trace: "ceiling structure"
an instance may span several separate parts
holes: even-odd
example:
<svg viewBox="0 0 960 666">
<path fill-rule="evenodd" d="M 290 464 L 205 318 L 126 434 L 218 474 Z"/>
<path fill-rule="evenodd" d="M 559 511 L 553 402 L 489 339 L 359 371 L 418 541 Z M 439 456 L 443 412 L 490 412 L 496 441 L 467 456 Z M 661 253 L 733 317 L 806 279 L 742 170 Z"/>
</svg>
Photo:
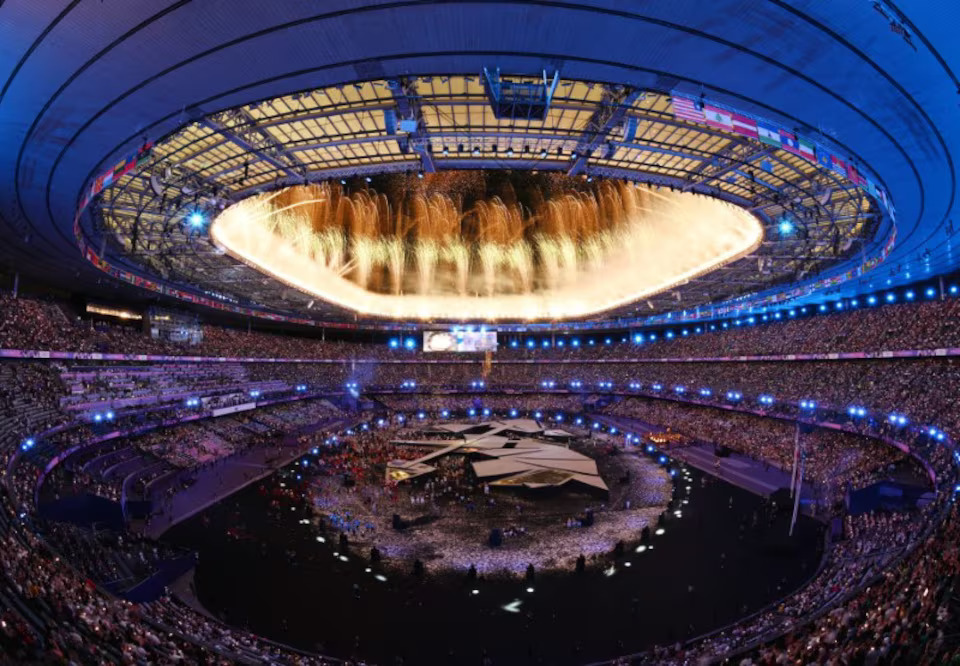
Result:
<svg viewBox="0 0 960 666">
<path fill-rule="evenodd" d="M 94 293 L 146 296 L 138 289 L 118 287 L 82 257 L 72 230 L 75 209 L 92 179 L 145 142 L 157 143 L 149 162 L 106 190 L 83 222 L 86 241 L 124 267 L 222 298 L 313 318 L 343 319 L 347 315 L 312 300 L 224 257 L 181 221 L 198 203 L 212 207 L 276 185 L 341 178 L 362 187 L 362 177 L 371 173 L 456 168 L 553 169 L 587 177 L 624 178 L 707 192 L 756 210 L 769 226 L 766 243 L 752 256 L 620 315 L 671 311 L 807 279 L 818 271 L 840 271 L 855 264 L 884 230 L 872 203 L 802 159 L 713 128 L 672 118 L 668 98 L 673 92 L 742 111 L 817 138 L 868 169 L 897 205 L 897 243 L 886 262 L 861 278 L 830 289 L 850 293 L 957 268 L 953 217 L 956 181 L 953 153 L 960 144 L 957 76 L 960 52 L 946 26 L 960 21 L 960 8 L 947 0 L 919 3 L 732 0 L 647 3 L 627 10 L 618 2 L 329 2 L 321 3 L 190 0 L 109 4 L 81 1 L 8 0 L 0 9 L 0 223 L 4 238 L 0 255 L 10 266 L 68 288 Z M 546 119 L 497 119 L 484 89 L 483 68 L 511 74 L 559 76 Z M 782 239 L 774 230 L 782 212 L 792 207 L 812 210 L 811 232 Z M 417 123 L 400 129 L 390 126 L 390 112 Z"/>
<path fill-rule="evenodd" d="M 862 250 L 857 241 L 876 230 L 877 207 L 845 179 L 787 151 L 704 125 L 675 119 L 667 96 L 596 83 L 559 80 L 545 119 L 496 118 L 480 76 L 443 75 L 355 83 L 293 94 L 202 117 L 154 145 L 150 163 L 117 179 L 94 208 L 95 223 L 119 256 L 166 279 L 241 303 L 285 308 L 307 316 L 307 305 L 321 317 L 352 317 L 350 309 L 339 309 L 289 288 L 219 250 L 201 225 L 190 224 L 195 213 L 209 221 L 222 206 L 263 190 L 307 181 L 342 181 L 347 190 L 368 188 L 368 175 L 396 171 L 417 172 L 456 169 L 509 169 L 556 170 L 586 178 L 617 178 L 707 194 L 747 207 L 766 223 L 765 241 L 758 253 L 619 311 L 623 315 L 653 314 L 752 292 L 818 271 Z M 415 130 L 407 134 L 387 126 L 396 109 L 416 106 Z M 784 214 L 798 227 L 793 233 L 779 233 Z M 596 145 L 589 159 L 578 158 L 587 142 Z M 397 82 L 403 91 L 401 98 L 393 97 Z M 419 152 L 409 144 L 422 141 Z M 631 138 L 623 136 L 629 123 Z"/>
</svg>

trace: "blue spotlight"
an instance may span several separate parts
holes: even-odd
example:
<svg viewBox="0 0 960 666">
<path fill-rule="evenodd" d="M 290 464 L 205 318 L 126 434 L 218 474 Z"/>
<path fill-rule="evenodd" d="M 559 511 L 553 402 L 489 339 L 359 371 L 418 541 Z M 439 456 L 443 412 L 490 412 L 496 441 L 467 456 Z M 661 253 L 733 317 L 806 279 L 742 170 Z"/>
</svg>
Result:
<svg viewBox="0 0 960 666">
<path fill-rule="evenodd" d="M 787 218 L 783 217 L 779 223 L 779 231 L 781 235 L 788 235 L 793 232 L 794 227 L 793 223 Z"/>
<path fill-rule="evenodd" d="M 936 290 L 932 287 L 930 287 L 926 289 L 925 293 L 927 298 L 931 298 L 935 297 L 936 293 Z"/>
<path fill-rule="evenodd" d="M 874 305 L 878 302 L 875 296 L 872 295 L 867 298 L 867 301 L 868 305 Z"/>
<path fill-rule="evenodd" d="M 205 217 L 200 211 L 195 211 L 189 215 L 188 221 L 191 227 L 196 229 L 202 227 L 205 223 Z"/>
</svg>

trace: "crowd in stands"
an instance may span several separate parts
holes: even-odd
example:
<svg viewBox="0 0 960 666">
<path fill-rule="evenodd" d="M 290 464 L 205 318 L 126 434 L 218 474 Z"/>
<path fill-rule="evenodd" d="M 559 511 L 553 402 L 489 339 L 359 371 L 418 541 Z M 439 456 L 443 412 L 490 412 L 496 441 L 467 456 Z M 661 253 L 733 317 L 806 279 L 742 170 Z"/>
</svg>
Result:
<svg viewBox="0 0 960 666">
<path fill-rule="evenodd" d="M 599 332 L 560 336 L 563 346 L 538 344 L 528 348 L 526 335 L 507 336 L 501 343 L 497 358 L 585 359 L 608 358 L 673 358 L 847 352 L 873 352 L 908 349 L 913 350 L 960 346 L 960 298 L 951 298 L 860 308 L 820 315 L 815 305 L 808 306 L 809 314 L 792 318 L 781 312 L 781 320 L 737 325 L 705 323 L 676 324 L 669 339 L 665 331 L 637 346 L 627 334 Z M 362 345 L 316 338 L 316 331 L 308 330 L 300 337 L 211 326 L 204 326 L 202 343 L 190 346 L 145 337 L 142 332 L 134 328 L 94 326 L 90 321 L 65 314 L 65 304 L 2 292 L 0 298 L 0 348 L 94 352 L 129 353 L 134 346 L 137 353 L 273 358 L 307 358 L 385 360 L 410 359 L 421 353 L 401 346 L 395 349 L 383 343 Z M 432 360 L 463 359 L 463 354 L 429 353 Z"/>
<path fill-rule="evenodd" d="M 57 454 L 102 432 L 91 424 L 75 425 L 81 411 L 133 399 L 111 427 L 149 424 L 191 412 L 176 407 L 155 416 L 149 409 L 158 395 L 177 402 L 187 393 L 241 398 L 253 387 L 287 387 L 300 382 L 340 389 L 346 381 L 395 388 L 412 379 L 421 387 L 463 387 L 483 377 L 485 387 L 470 395 L 378 395 L 383 406 L 409 414 L 417 410 L 523 407 L 523 397 L 494 395 L 502 387 L 544 388 L 545 380 L 563 389 L 580 380 L 579 395 L 545 395 L 529 399 L 546 411 L 576 411 L 609 381 L 621 392 L 632 383 L 669 392 L 682 385 L 690 398 L 705 387 L 716 397 L 733 388 L 748 397 L 752 409 L 772 411 L 754 400 L 761 393 L 774 396 L 778 404 L 810 400 L 841 409 L 853 405 L 909 416 L 912 423 L 934 424 L 952 434 L 960 432 L 954 387 L 960 379 L 960 364 L 949 358 L 737 363 L 645 363 L 642 359 L 922 349 L 960 346 L 960 301 L 952 299 L 800 318 L 636 345 L 629 343 L 571 346 L 501 348 L 488 370 L 479 356 L 430 355 L 441 364 L 383 362 L 422 359 L 419 352 L 207 326 L 202 344 L 191 348 L 147 338 L 142 332 L 119 327 L 97 328 L 64 312 L 63 304 L 0 293 L 0 348 L 186 355 L 329 358 L 334 364 L 224 364 L 220 366 L 116 366 L 37 361 L 0 364 L 0 461 L 5 469 L 25 438 L 58 427 L 72 426 L 42 439 L 4 479 L 0 515 L 0 651 L 15 663 L 329 663 L 321 658 L 304 656 L 204 617 L 170 599 L 138 605 L 119 600 L 97 585 L 144 575 L 156 560 L 147 544 L 109 542 L 58 526 L 38 535 L 28 513 L 41 469 Z M 950 601 L 960 568 L 958 513 L 941 502 L 919 514 L 872 514 L 844 519 L 844 536 L 812 583 L 774 609 L 695 645 L 663 647 L 642 659 L 664 663 L 690 663 L 708 655 L 736 655 L 747 664 L 814 663 L 922 663 L 960 658 L 957 642 L 946 629 L 957 618 Z M 161 460 L 175 467 L 196 467 L 316 418 L 294 404 L 110 443 L 95 451 L 115 468 Z M 793 425 L 784 421 L 636 397 L 612 403 L 607 412 L 670 427 L 701 440 L 719 443 L 786 469 L 792 461 Z M 817 429 L 807 436 L 807 473 L 811 480 L 832 486 L 862 485 L 903 455 L 869 437 Z M 102 469 L 76 464 L 70 476 L 53 476 L 56 482 L 117 499 L 123 488 Z M 131 488 L 140 492 L 172 468 L 154 463 Z M 939 472 L 950 468 L 951 453 L 931 448 L 925 454 Z M 95 553 L 113 549 L 133 557 L 97 561 Z M 529 359 L 545 361 L 536 365 L 509 362 Z"/>
</svg>

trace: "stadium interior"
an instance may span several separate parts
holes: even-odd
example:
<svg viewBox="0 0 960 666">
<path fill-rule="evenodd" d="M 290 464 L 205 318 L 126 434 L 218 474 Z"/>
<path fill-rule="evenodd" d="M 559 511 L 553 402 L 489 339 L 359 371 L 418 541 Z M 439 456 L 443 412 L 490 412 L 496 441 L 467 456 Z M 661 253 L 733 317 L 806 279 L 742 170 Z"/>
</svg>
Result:
<svg viewBox="0 0 960 666">
<path fill-rule="evenodd" d="M 954 150 L 960 155 L 960 4 L 946 0 L 684 0 L 657 2 L 290 0 L 0 0 L 0 613 L 0 664 L 265 664 L 287 666 L 829 664 L 960 664 L 960 407 L 960 257 Z"/>
</svg>

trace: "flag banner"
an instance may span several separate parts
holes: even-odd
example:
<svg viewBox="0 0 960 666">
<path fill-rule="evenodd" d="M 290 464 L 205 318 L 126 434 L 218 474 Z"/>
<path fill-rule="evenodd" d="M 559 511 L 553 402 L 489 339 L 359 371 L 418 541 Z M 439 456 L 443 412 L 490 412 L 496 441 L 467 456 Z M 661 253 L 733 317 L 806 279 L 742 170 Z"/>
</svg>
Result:
<svg viewBox="0 0 960 666">
<path fill-rule="evenodd" d="M 817 155 L 817 162 L 819 166 L 825 169 L 831 169 L 832 165 L 833 155 L 827 150 L 821 147 L 817 147 L 816 153 Z"/>
<path fill-rule="evenodd" d="M 846 162 L 839 158 L 835 154 L 832 157 L 831 169 L 840 175 L 846 177 L 847 173 L 847 166 Z"/>
<path fill-rule="evenodd" d="M 799 154 L 810 161 L 816 163 L 817 159 L 815 153 L 814 144 L 810 141 L 801 137 L 798 138 L 799 150 Z"/>
<path fill-rule="evenodd" d="M 704 122 L 713 127 L 720 129 L 733 129 L 733 123 L 732 112 L 708 105 L 704 105 L 703 110 L 704 118 Z"/>
<path fill-rule="evenodd" d="M 779 131 L 781 143 L 781 147 L 785 150 L 794 154 L 800 155 L 799 144 L 796 135 L 785 130 L 781 129 Z"/>
<path fill-rule="evenodd" d="M 756 121 L 753 119 L 738 113 L 733 113 L 732 115 L 733 127 L 734 131 L 740 134 L 756 139 L 758 138 L 758 130 Z"/>
<path fill-rule="evenodd" d="M 775 125 L 758 120 L 757 122 L 758 138 L 761 142 L 778 147 L 781 147 L 781 142 L 779 130 Z"/>
<path fill-rule="evenodd" d="M 856 185 L 863 185 L 864 181 L 862 177 L 854 164 L 850 163 L 851 164 L 847 164 L 846 175 L 850 182 Z"/>
<path fill-rule="evenodd" d="M 698 103 L 693 100 L 687 98 L 674 96 L 672 99 L 672 105 L 674 116 L 679 119 L 689 120 L 700 123 L 704 122 L 704 114 Z"/>
</svg>

